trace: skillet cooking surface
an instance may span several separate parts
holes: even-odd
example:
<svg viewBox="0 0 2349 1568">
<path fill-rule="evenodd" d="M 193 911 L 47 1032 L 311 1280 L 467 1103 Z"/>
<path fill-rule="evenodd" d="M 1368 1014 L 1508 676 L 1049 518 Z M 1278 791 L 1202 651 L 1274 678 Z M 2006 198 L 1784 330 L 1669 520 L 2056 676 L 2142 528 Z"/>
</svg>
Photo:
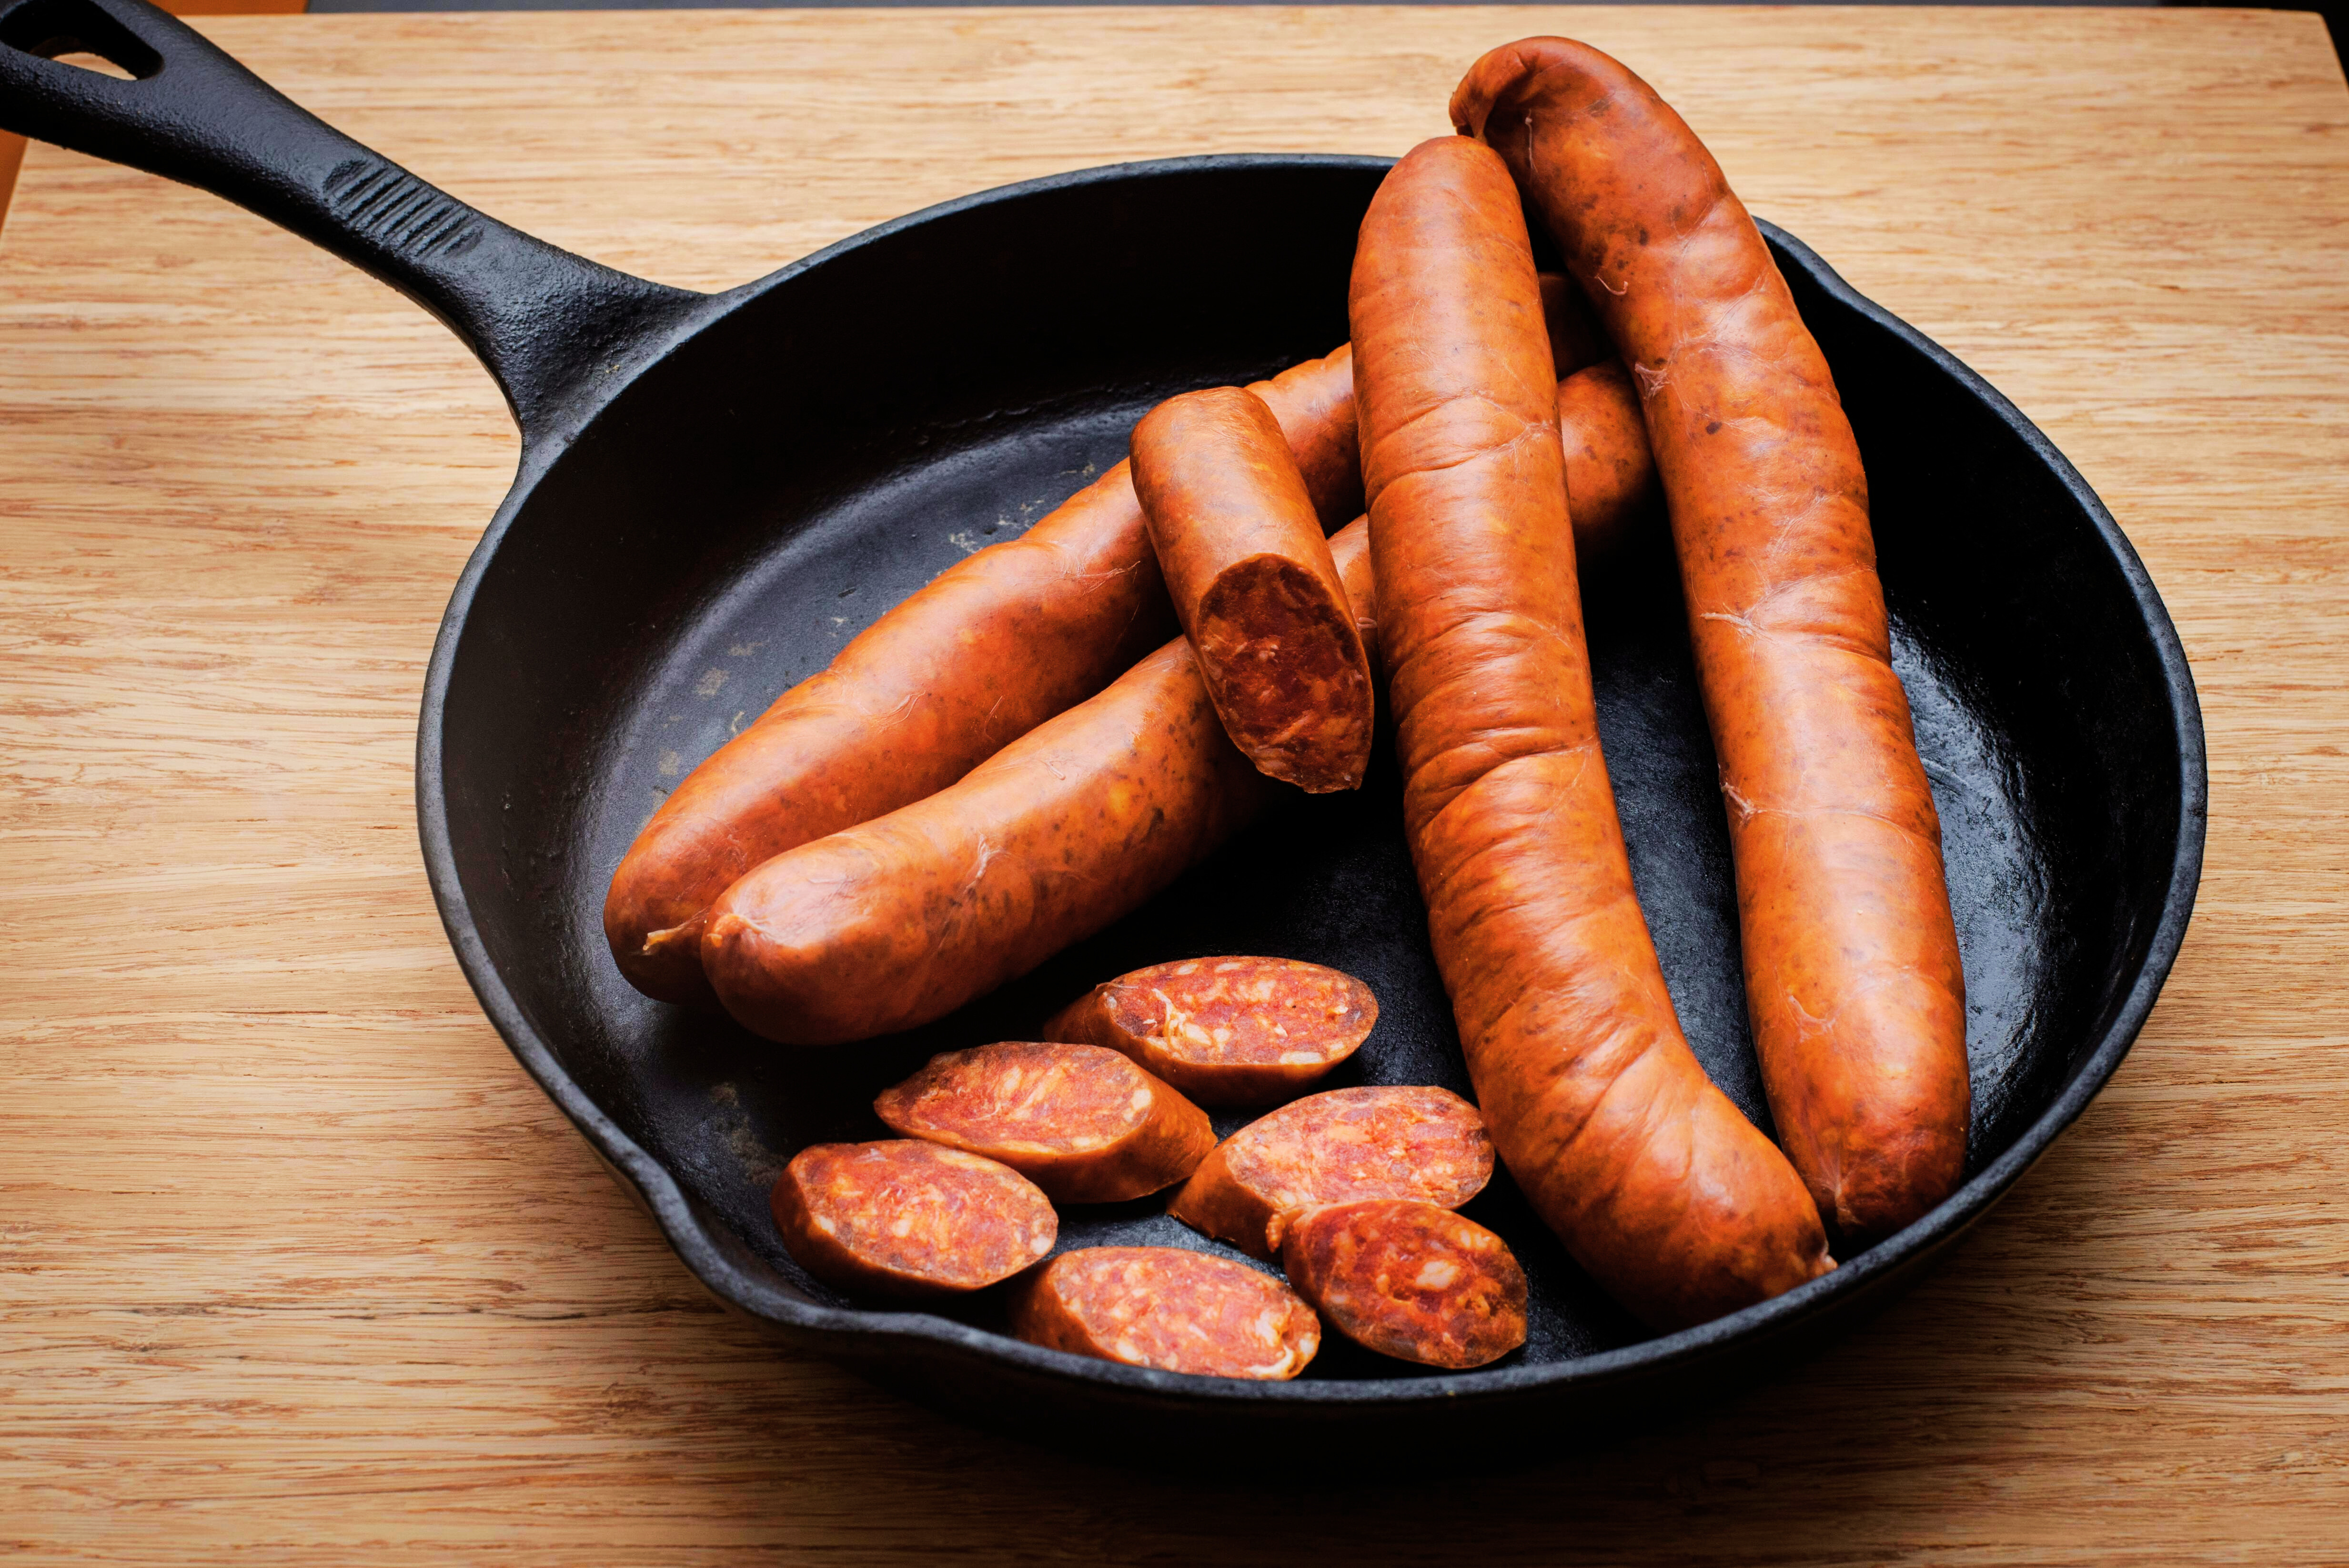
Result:
<svg viewBox="0 0 2349 1568">
<path fill-rule="evenodd" d="M 1358 795 L 1293 801 L 1132 918 L 917 1036 L 817 1050 L 783 1047 L 636 995 L 609 963 L 598 922 L 605 882 L 635 832 L 678 779 L 896 601 L 974 549 L 1015 535 L 1122 456 L 1132 422 L 1174 391 L 1258 377 L 1340 343 L 1352 239 L 1383 160 L 1200 159 L 1094 171 L 974 198 L 876 230 L 771 279 L 624 390 L 533 485 L 527 474 L 459 593 L 435 669 L 446 731 L 425 734 L 420 783 L 437 890 L 478 990 L 525 1062 L 649 1196 L 687 1260 L 724 1297 L 895 1384 L 946 1403 L 1168 1409 L 1205 1398 L 1243 1412 L 1427 1408 L 1418 1393 L 1537 1393 L 1580 1375 L 1619 1386 L 1645 1352 L 1565 1365 L 1646 1337 L 1577 1270 L 1503 1176 L 1466 1211 L 1508 1238 L 1533 1283 L 1529 1344 L 1492 1371 L 1443 1378 L 1330 1344 L 1299 1385 L 1224 1386 L 1075 1361 L 995 1338 L 992 1294 L 938 1316 L 864 1311 L 805 1276 L 778 1243 L 766 1197 L 780 1165 L 806 1142 L 884 1136 L 869 1099 L 936 1049 L 1027 1036 L 1048 1012 L 1095 981 L 1141 964 L 1219 952 L 1265 953 L 1336 965 L 1373 985 L 1382 1015 L 1361 1057 L 1330 1082 L 1466 1084 L 1403 841 L 1391 745 Z M 1799 303 L 1832 364 L 1866 457 L 1896 650 L 1940 813 L 1967 979 L 1975 1110 L 1968 1190 L 1940 1213 L 1827 1280 L 1658 1349 L 1718 1351 L 1857 1302 L 1958 1233 L 2033 1159 L 2118 1063 L 2177 948 L 2199 859 L 2199 729 L 2174 637 L 2133 556 L 2087 489 L 2003 400 L 1770 230 Z M 1727 838 L 1661 519 L 1643 544 L 1585 577 L 1602 734 L 1642 902 L 1689 1037 L 1717 1082 L 1767 1128 L 1744 1008 Z M 1225 1251 L 1164 1216 L 1162 1199 L 1065 1213 L 1061 1246 L 1142 1242 Z M 447 810 L 446 865 L 432 829 L 436 803 Z"/>
</svg>

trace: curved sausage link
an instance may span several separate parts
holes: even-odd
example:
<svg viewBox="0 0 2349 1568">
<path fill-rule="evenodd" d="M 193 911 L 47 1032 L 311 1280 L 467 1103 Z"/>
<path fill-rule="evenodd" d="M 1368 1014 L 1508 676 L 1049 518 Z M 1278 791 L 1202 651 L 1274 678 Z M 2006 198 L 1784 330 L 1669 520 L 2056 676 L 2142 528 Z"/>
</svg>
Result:
<svg viewBox="0 0 2349 1568">
<path fill-rule="evenodd" d="M 1702 143 L 1645 83 L 1608 56 L 1564 38 L 1533 38 L 1493 51 L 1470 70 L 1453 100 L 1454 123 L 1495 148 L 1554 235 L 1638 379 L 1682 569 L 1694 650 L 1730 822 L 1750 1013 L 1765 1086 L 1780 1136 L 1822 1211 L 1861 1244 L 1904 1226 L 1949 1195 L 1962 1177 L 1970 1107 L 1963 984 L 1935 808 L 1890 651 L 1860 456 L 1826 363 L 1754 224 Z"/>
<path fill-rule="evenodd" d="M 1497 1150 L 1537 1211 L 1588 1271 L 1630 1309 L 1659 1327 L 1697 1323 L 1786 1290 L 1831 1267 L 1818 1215 L 1785 1157 L 1713 1085 L 1682 1037 L 1635 893 L 1599 742 L 1565 504 L 1568 491 L 1526 226 L 1506 166 L 1478 142 L 1449 137 L 1423 143 L 1402 159 L 1371 201 L 1355 256 L 1350 301 L 1380 628 L 1404 777 L 1406 821 L 1436 958 L 1452 1000 L 1469 1069 Z"/>
</svg>

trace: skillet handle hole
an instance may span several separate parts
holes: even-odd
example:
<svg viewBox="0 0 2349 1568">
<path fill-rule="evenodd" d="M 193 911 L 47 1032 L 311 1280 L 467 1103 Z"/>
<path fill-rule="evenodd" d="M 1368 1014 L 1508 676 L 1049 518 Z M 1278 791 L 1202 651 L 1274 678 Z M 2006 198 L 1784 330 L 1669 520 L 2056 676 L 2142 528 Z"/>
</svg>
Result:
<svg viewBox="0 0 2349 1568">
<path fill-rule="evenodd" d="M 162 57 L 116 18 L 85 0 L 32 0 L 0 17 L 0 43 L 19 51 L 98 75 L 126 80 L 150 78 L 162 69 Z"/>
</svg>

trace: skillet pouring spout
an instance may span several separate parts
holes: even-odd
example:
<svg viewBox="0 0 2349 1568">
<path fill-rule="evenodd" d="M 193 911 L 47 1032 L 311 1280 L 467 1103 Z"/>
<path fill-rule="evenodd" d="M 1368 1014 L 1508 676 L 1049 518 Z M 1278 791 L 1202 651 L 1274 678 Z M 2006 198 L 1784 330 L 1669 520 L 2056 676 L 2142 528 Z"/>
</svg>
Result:
<svg viewBox="0 0 2349 1568">
<path fill-rule="evenodd" d="M 492 373 L 531 449 L 577 428 L 607 389 L 652 360 L 708 303 L 708 296 L 648 282 L 584 259 L 501 223 L 336 130 L 286 98 L 181 21 L 142 0 L 17 0 L 0 5 L 0 128 L 181 181 L 222 196 L 341 257 L 416 301 L 451 328 Z M 129 74 L 127 80 L 60 60 L 59 56 L 95 54 Z"/>
</svg>

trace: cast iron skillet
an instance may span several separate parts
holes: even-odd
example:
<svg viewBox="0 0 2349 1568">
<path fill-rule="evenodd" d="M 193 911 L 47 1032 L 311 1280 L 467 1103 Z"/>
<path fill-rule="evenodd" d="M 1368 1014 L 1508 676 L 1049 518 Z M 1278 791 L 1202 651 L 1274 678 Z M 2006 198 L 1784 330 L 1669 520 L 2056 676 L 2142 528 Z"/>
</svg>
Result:
<svg viewBox="0 0 2349 1568">
<path fill-rule="evenodd" d="M 688 1268 L 723 1302 L 915 1398 L 1097 1452 L 1374 1453 L 1394 1439 L 1573 1441 L 1772 1370 L 1890 1298 L 2013 1184 L 2110 1077 L 2146 1018 L 2184 934 L 2199 876 L 2206 788 L 2198 703 L 2177 635 L 2136 554 L 2081 477 L 2012 406 L 1946 353 L 1854 292 L 1791 236 L 1764 228 L 1834 369 L 1865 450 L 1897 649 L 1941 815 L 1969 988 L 1975 1111 L 1968 1184 L 1927 1219 L 1796 1292 L 1692 1331 L 1650 1339 L 1595 1291 L 1501 1178 L 1470 1210 L 1517 1248 L 1534 1285 L 1529 1344 L 1492 1369 L 1428 1376 L 1333 1345 L 1298 1383 L 1200 1380 L 1079 1359 L 1008 1339 L 987 1296 L 951 1315 L 865 1309 L 810 1281 L 780 1248 L 764 1201 L 779 1164 L 807 1141 L 880 1135 L 868 1099 L 940 1046 L 1019 1037 L 1086 984 L 1145 962 L 1217 952 L 1274 953 L 1340 965 L 1374 985 L 1383 1017 L 1347 1081 L 1466 1084 L 1403 845 L 1392 759 L 1354 796 L 1298 801 L 1118 926 L 916 1037 L 794 1052 L 637 996 L 609 964 L 597 919 L 606 879 L 672 781 L 893 603 L 967 552 L 1016 533 L 1122 454 L 1132 420 L 1174 390 L 1257 377 L 1340 343 L 1353 235 L 1386 161 L 1350 157 L 1218 156 L 1085 170 L 970 197 L 880 226 L 731 293 L 702 297 L 614 273 L 501 226 L 299 111 L 191 31 L 136 0 L 0 2 L 0 124 L 211 189 L 338 253 L 424 304 L 477 352 L 505 391 L 523 435 L 519 477 L 455 588 L 429 666 L 419 730 L 418 806 L 430 883 L 465 975 L 516 1057 L 656 1217 Z M 1585 581 L 1602 729 L 1640 888 L 1688 1035 L 1717 1080 L 1766 1127 L 1745 1021 L 1725 833 L 1668 548 L 1651 541 Z M 1128 1241 L 1208 1247 L 1147 1202 L 1067 1214 L 1063 1246 Z M 138 77 L 122 81 L 48 59 L 84 49 Z"/>
</svg>

